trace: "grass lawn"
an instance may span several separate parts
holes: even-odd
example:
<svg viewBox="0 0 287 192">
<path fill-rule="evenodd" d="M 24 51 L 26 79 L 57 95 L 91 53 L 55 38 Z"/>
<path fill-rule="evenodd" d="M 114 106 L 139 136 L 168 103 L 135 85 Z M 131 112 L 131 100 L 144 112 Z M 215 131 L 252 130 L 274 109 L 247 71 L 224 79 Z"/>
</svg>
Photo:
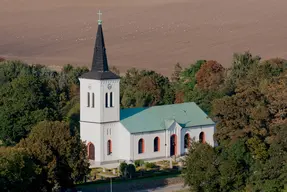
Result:
<svg viewBox="0 0 287 192">
<path fill-rule="evenodd" d="M 177 177 L 181 174 L 176 173 L 178 174 L 173 174 L 160 176 L 156 176 L 144 178 L 136 178 L 129 180 L 113 180 L 113 184 L 120 183 L 126 183 L 124 182 L 135 183 L 139 181 L 139 180 L 143 180 L 152 182 L 157 179 L 161 179 L 168 178 Z M 96 186 L 105 185 L 109 183 L 111 181 L 109 180 L 102 182 L 91 182 L 77 185 L 77 187 L 75 188 L 82 189 L 84 191 L 88 189 L 90 190 L 95 188 Z"/>
</svg>

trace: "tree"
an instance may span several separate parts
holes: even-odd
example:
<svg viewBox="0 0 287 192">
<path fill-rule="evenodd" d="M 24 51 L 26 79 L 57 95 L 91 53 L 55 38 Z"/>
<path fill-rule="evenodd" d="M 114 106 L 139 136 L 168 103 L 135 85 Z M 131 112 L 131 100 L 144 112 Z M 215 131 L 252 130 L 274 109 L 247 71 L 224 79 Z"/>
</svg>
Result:
<svg viewBox="0 0 287 192">
<path fill-rule="evenodd" d="M 228 95 L 230 95 L 234 94 L 236 88 L 238 83 L 247 76 L 250 71 L 250 70 L 255 69 L 258 65 L 261 59 L 259 56 L 255 56 L 255 57 L 249 52 L 245 52 L 241 54 L 239 53 L 235 53 L 233 56 L 233 58 L 231 70 L 225 82 L 225 90 Z"/>
<path fill-rule="evenodd" d="M 272 124 L 275 125 L 287 124 L 287 76 L 284 74 L 281 75 L 277 77 L 274 77 L 269 81 L 270 83 L 262 88 L 262 91 L 265 96 L 267 101 L 268 101 L 267 105 L 271 115 L 272 119 Z"/>
<path fill-rule="evenodd" d="M 226 96 L 213 102 L 212 110 L 212 115 L 217 122 L 215 135 L 216 139 L 220 142 L 226 140 L 230 140 L 238 138 L 250 138 L 256 136 L 260 138 L 268 136 L 268 123 L 270 120 L 270 114 L 265 102 L 265 98 L 263 94 L 256 88 L 250 88 L 242 92 L 232 96 Z"/>
<path fill-rule="evenodd" d="M 153 71 L 147 71 L 145 70 L 139 71 L 135 69 L 127 70 L 126 76 L 122 78 L 121 83 L 121 98 L 121 103 L 122 107 L 126 108 L 133 107 L 144 107 L 156 105 L 169 104 L 173 103 L 174 99 L 174 95 L 173 90 L 167 77 L 165 77 Z"/>
<path fill-rule="evenodd" d="M 284 125 L 276 126 L 272 129 L 274 132 L 272 138 L 270 147 L 268 151 L 269 158 L 265 161 L 257 161 L 253 168 L 255 174 L 251 175 L 251 182 L 250 186 L 253 190 L 262 191 L 269 191 L 274 192 L 283 190 L 287 183 L 287 128 L 287 124 Z"/>
<path fill-rule="evenodd" d="M 110 67 L 110 71 L 111 71 L 117 75 L 120 76 L 120 71 L 117 67 L 113 66 Z"/>
<path fill-rule="evenodd" d="M 178 63 L 177 63 L 174 68 L 174 71 L 171 77 L 171 82 L 175 83 L 179 81 L 180 79 L 180 75 L 182 71 L 182 68 L 180 64 Z"/>
<path fill-rule="evenodd" d="M 219 157 L 219 165 L 218 169 L 220 173 L 219 182 L 221 191 L 243 191 L 245 188 L 247 182 L 250 175 L 250 168 L 253 163 L 253 161 L 249 152 L 246 146 L 245 145 L 244 140 L 238 140 L 234 141 L 230 144 L 226 146 L 222 146 L 218 149 L 220 150 Z"/>
<path fill-rule="evenodd" d="M 2 62 L 6 60 L 5 58 L 0 56 L 0 62 Z"/>
<path fill-rule="evenodd" d="M 174 92 L 174 103 L 180 103 L 194 101 L 192 97 L 191 98 L 191 94 L 193 94 L 194 88 L 196 84 L 196 74 L 200 68 L 206 61 L 204 60 L 199 60 L 194 64 L 190 65 L 189 67 L 182 70 L 179 64 L 178 63 L 175 67 L 174 77 L 172 78 L 176 78 L 176 81 L 173 81 L 172 84 Z"/>
<path fill-rule="evenodd" d="M 183 85 L 182 89 L 183 88 L 186 91 L 192 91 L 196 84 L 196 74 L 200 69 L 203 64 L 206 63 L 206 60 L 199 60 L 194 64 L 192 64 L 187 68 L 183 70 L 180 76 L 181 82 Z"/>
<path fill-rule="evenodd" d="M 39 184 L 41 177 L 40 172 L 41 168 L 36 165 L 31 158 L 24 149 L 8 147 L 0 147 L 0 185 L 2 190 L 7 192 L 20 191 L 26 192 L 39 190 Z"/>
<path fill-rule="evenodd" d="M 20 61 L 3 61 L 0 66 L 0 118 L 4 120 L 0 122 L 0 138 L 5 145 L 14 145 L 19 142 L 21 138 L 26 137 L 32 127 L 39 122 L 45 120 L 62 120 L 71 114 L 67 113 L 79 102 L 75 102 L 79 96 L 79 82 L 78 77 L 83 73 L 87 72 L 87 68 L 74 67 L 70 65 L 66 65 L 60 73 L 55 72 L 41 65 L 28 65 Z"/>
<path fill-rule="evenodd" d="M 212 102 L 217 99 L 222 98 L 224 95 L 225 94 L 219 91 L 200 90 L 200 89 L 196 87 L 191 91 L 186 93 L 184 100 L 186 102 L 195 102 L 204 112 L 208 114 L 211 112 L 212 108 Z"/>
<path fill-rule="evenodd" d="M 84 177 L 89 173 L 89 164 L 87 158 L 86 147 L 84 143 L 82 143 L 76 130 L 71 130 L 68 123 L 56 121 L 56 122 L 43 121 L 38 124 L 33 128 L 31 132 L 27 138 L 21 140 L 17 147 L 25 149 L 29 155 L 38 166 L 42 168 L 42 172 L 41 173 L 43 186 L 49 191 L 55 186 L 59 185 L 62 189 L 72 188 L 74 183 L 83 181 Z"/>
<path fill-rule="evenodd" d="M 224 82 L 225 72 L 225 70 L 223 66 L 216 61 L 212 60 L 210 60 L 208 61 L 200 67 L 199 71 L 196 74 L 196 80 L 197 84 L 196 85 L 199 89 L 204 90 L 216 90 L 220 88 Z"/>
<path fill-rule="evenodd" d="M 219 183 L 218 181 L 219 177 L 219 173 L 217 169 L 218 165 L 218 162 L 216 154 L 213 148 L 207 144 L 202 144 L 198 142 L 192 141 L 191 146 L 187 155 L 185 158 L 184 163 L 183 176 L 185 184 L 189 186 L 191 191 L 217 191 L 219 187 Z"/>
<path fill-rule="evenodd" d="M 57 114 L 56 107 L 56 103 L 51 103 L 52 97 L 49 93 L 49 89 L 42 83 L 40 79 L 30 75 L 25 76 L 20 76 L 12 81 L 11 83 L 7 83 L 0 88 L 0 139 L 7 145 L 11 145 L 15 144 L 28 134 L 32 126 L 39 122 L 43 120 L 48 119 L 52 120 L 56 118 Z"/>
<path fill-rule="evenodd" d="M 175 94 L 175 99 L 174 103 L 176 104 L 177 103 L 183 103 L 184 101 L 184 91 L 177 91 Z"/>
</svg>

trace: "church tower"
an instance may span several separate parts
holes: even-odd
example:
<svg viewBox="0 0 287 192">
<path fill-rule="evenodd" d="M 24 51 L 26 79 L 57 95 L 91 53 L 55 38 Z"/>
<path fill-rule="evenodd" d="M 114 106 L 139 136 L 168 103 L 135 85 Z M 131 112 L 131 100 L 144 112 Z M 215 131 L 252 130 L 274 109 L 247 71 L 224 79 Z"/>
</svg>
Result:
<svg viewBox="0 0 287 192">
<path fill-rule="evenodd" d="M 109 70 L 105 45 L 102 26 L 102 22 L 99 18 L 98 22 L 98 26 L 95 43 L 91 70 L 87 73 L 83 74 L 79 79 L 80 83 L 80 132 L 81 138 L 88 146 L 88 151 L 89 159 L 99 162 L 103 161 L 104 151 L 103 152 L 104 146 L 103 135 L 105 131 L 105 127 L 112 127 L 108 125 L 119 122 L 120 118 L 120 77 Z"/>
<path fill-rule="evenodd" d="M 94 49 L 91 72 L 84 74 L 80 77 L 80 95 L 81 121 L 97 123 L 102 123 L 119 121 L 119 112 L 120 108 L 119 97 L 119 85 L 120 77 L 109 70 L 105 45 L 101 20 L 98 20 L 98 29 Z"/>
</svg>

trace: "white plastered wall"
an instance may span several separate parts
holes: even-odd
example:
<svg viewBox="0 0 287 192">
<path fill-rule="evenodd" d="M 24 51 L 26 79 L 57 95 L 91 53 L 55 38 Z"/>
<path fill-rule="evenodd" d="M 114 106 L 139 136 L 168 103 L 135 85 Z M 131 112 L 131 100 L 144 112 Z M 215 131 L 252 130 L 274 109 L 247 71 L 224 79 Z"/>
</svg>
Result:
<svg viewBox="0 0 287 192">
<path fill-rule="evenodd" d="M 120 98 L 119 91 L 119 84 L 120 80 L 104 80 L 80 79 L 80 134 L 82 141 L 86 141 L 87 145 L 90 141 L 95 147 L 95 163 L 101 163 L 105 161 L 113 161 L 118 159 L 117 153 L 120 149 L 117 149 L 119 141 L 118 141 L 117 137 L 119 133 L 117 129 L 119 125 L 119 112 L 120 108 L 119 99 Z M 107 143 L 108 139 L 112 139 L 112 154 L 107 156 Z M 110 106 L 110 95 L 111 91 L 113 93 L 112 102 L 114 106 Z M 108 108 L 105 103 L 106 101 L 105 94 L 108 93 Z M 109 129 L 111 133 L 110 135 L 105 134 L 107 129 Z"/>
<path fill-rule="evenodd" d="M 119 96 L 120 88 L 119 84 L 120 80 L 104 80 L 82 79 L 80 77 L 80 120 L 87 122 L 95 122 L 99 123 L 119 121 L 120 113 L 119 115 L 120 106 L 119 102 L 120 94 Z M 105 93 L 108 93 L 108 107 L 105 106 L 106 98 Z M 112 100 L 113 106 L 110 106 L 110 94 L 112 91 Z M 90 93 L 89 99 L 88 103 L 88 93 Z M 93 99 L 93 93 L 94 95 L 94 102 Z M 89 102 L 89 107 L 88 105 Z"/>
<path fill-rule="evenodd" d="M 155 132 L 149 132 L 132 134 L 131 141 L 132 139 L 131 152 L 131 158 L 132 160 L 145 159 L 151 159 L 161 157 L 166 157 L 165 142 L 165 131 L 159 131 Z M 139 154 L 138 151 L 138 143 L 140 139 L 143 139 L 144 141 L 144 153 Z M 159 151 L 154 152 L 154 139 L 157 137 L 159 137 Z"/>
<path fill-rule="evenodd" d="M 131 134 L 131 160 L 146 159 L 153 159 L 166 157 L 170 157 L 170 139 L 173 134 L 177 135 L 176 155 L 183 155 L 188 150 L 184 148 L 184 137 L 186 133 L 189 133 L 190 137 L 196 139 L 194 140 L 199 141 L 199 134 L 204 131 L 205 136 L 205 140 L 209 145 L 214 146 L 214 142 L 213 138 L 215 127 L 214 129 L 214 125 L 201 126 L 195 127 L 186 128 L 182 128 L 178 123 L 174 122 L 167 130 L 141 133 Z M 154 138 L 159 136 L 160 140 L 160 151 L 154 153 Z M 144 139 L 144 153 L 138 154 L 138 143 L 141 138 Z"/>
<path fill-rule="evenodd" d="M 189 133 L 190 138 L 193 139 L 194 137 L 195 141 L 199 141 L 199 136 L 201 132 L 203 132 L 205 136 L 205 142 L 214 147 L 214 138 L 213 138 L 215 130 L 215 125 L 207 125 L 205 126 L 199 126 L 187 128 L 182 129 L 182 132 L 181 137 L 182 141 L 184 141 L 184 137 L 186 133 Z M 184 142 L 182 142 L 181 145 L 181 154 L 185 154 L 183 153 L 187 151 L 184 148 Z"/>
<path fill-rule="evenodd" d="M 121 159 L 122 160 L 130 160 L 130 133 L 122 126 L 120 122 L 116 122 L 112 123 L 107 123 L 103 124 L 103 135 L 102 139 L 103 145 L 103 150 L 102 152 L 103 160 L 101 161 L 106 162 L 117 161 Z M 112 153 L 108 155 L 108 140 L 111 140 L 112 144 Z"/>
<path fill-rule="evenodd" d="M 87 145 L 90 142 L 94 145 L 95 149 L 95 161 L 97 162 L 101 162 L 102 160 L 102 147 L 101 138 L 102 132 L 101 125 L 99 124 L 87 122 L 80 122 L 80 134 L 81 140 L 86 142 Z"/>
</svg>

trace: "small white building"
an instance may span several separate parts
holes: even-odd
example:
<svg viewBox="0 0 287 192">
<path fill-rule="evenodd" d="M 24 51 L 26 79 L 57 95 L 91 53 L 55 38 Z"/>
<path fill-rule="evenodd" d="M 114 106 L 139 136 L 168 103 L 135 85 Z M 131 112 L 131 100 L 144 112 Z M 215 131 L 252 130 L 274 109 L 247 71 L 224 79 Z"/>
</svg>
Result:
<svg viewBox="0 0 287 192">
<path fill-rule="evenodd" d="M 213 136 L 215 129 L 215 123 L 193 102 L 178 104 L 138 108 L 120 109 L 120 77 L 109 70 L 103 34 L 101 21 L 99 21 L 95 45 L 91 71 L 83 75 L 79 78 L 80 82 L 80 135 L 82 140 L 86 142 L 88 151 L 88 158 L 90 159 L 91 167 L 104 166 L 104 165 L 117 163 L 123 161 L 133 161 L 141 159 L 146 161 L 165 158 L 182 155 L 186 153 L 189 145 L 191 137 L 214 146 Z"/>
</svg>

